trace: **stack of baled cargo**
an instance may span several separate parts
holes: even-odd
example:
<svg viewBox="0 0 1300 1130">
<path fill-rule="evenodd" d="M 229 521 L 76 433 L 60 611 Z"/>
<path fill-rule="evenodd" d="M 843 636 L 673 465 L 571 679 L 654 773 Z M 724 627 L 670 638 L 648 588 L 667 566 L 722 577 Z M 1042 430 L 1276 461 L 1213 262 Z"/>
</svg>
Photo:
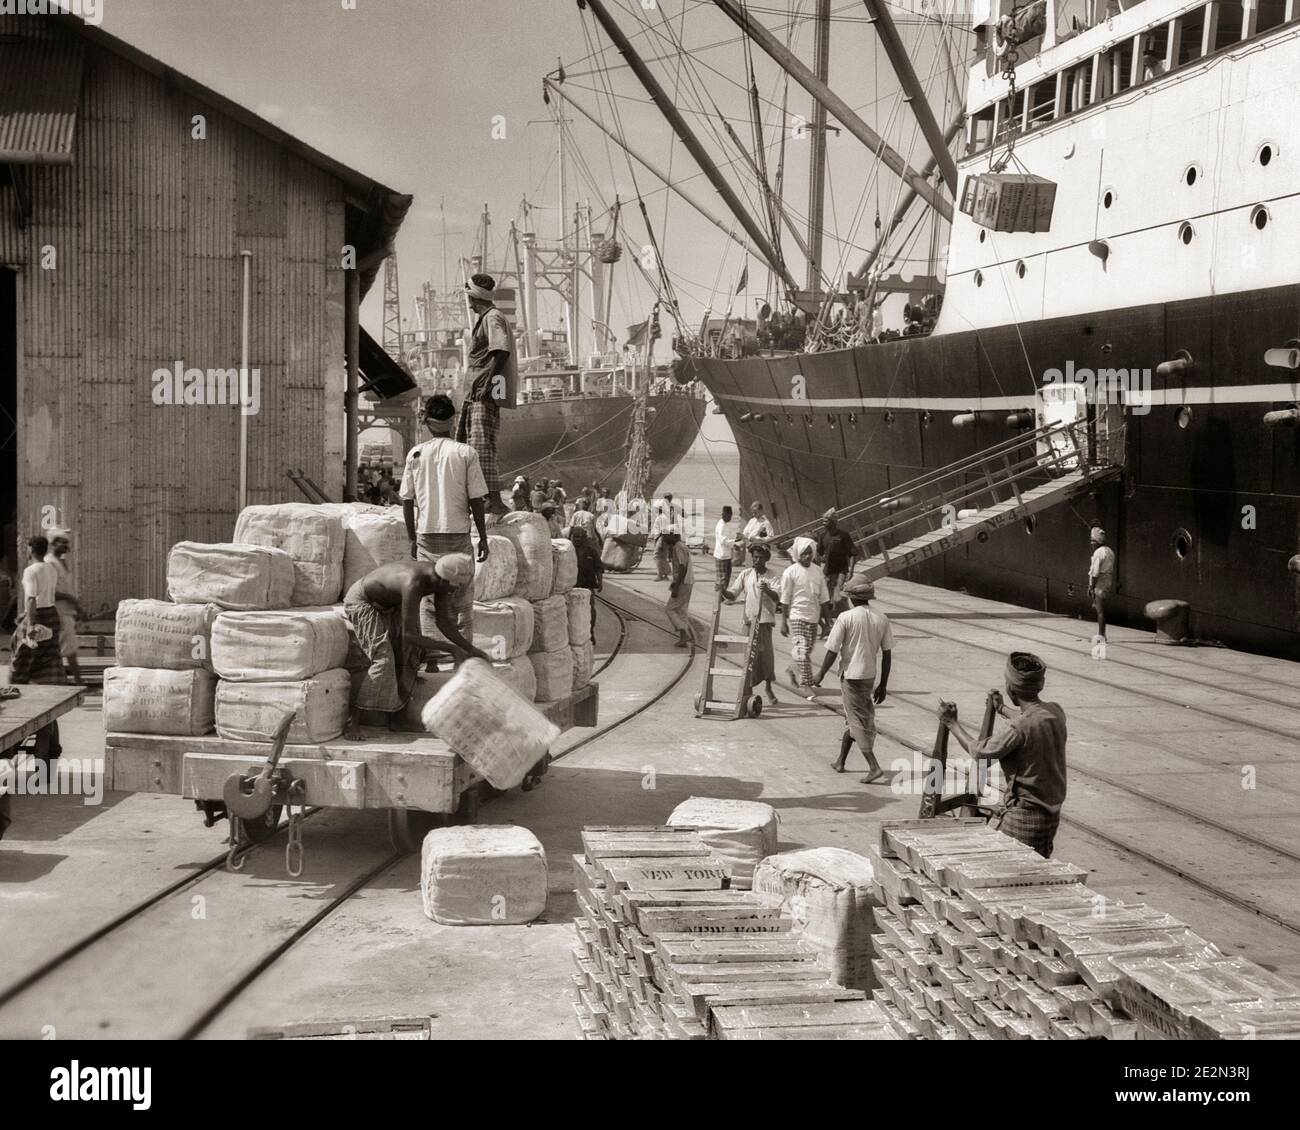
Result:
<svg viewBox="0 0 1300 1130">
<path fill-rule="evenodd" d="M 550 529 L 542 515 L 518 510 L 504 515 L 491 531 L 511 543 L 515 551 L 516 579 L 512 597 L 499 603 L 508 606 L 509 623 L 504 625 L 514 633 L 495 643 L 512 646 L 512 658 L 525 657 L 532 669 L 534 680 L 533 700 L 544 704 L 562 699 L 572 693 L 573 662 L 569 646 L 567 604 L 563 594 L 555 592 L 557 579 L 562 583 L 567 578 L 570 589 L 576 576 L 576 564 L 571 543 L 551 538 Z M 567 547 L 570 560 L 557 548 L 559 544 Z M 480 633 L 476 606 L 476 636 Z M 520 602 L 528 605 L 526 613 Z"/>
<path fill-rule="evenodd" d="M 578 937 L 575 1009 L 584 1038 L 597 1039 L 894 1039 L 881 1011 L 860 992 L 834 984 L 814 948 L 794 935 L 790 918 L 752 893 L 730 889 L 730 869 L 692 830 L 668 826 L 598 827 L 583 829 L 584 854 L 574 856 L 575 891 L 582 915 L 575 921 Z"/>
<path fill-rule="evenodd" d="M 900 1033 L 914 1037 L 991 1039 L 1300 1038 L 1300 989 L 1240 957 L 1230 959 L 1178 919 L 1145 905 L 1111 900 L 1083 885 L 1087 873 L 1069 864 L 1047 860 L 979 821 L 930 820 L 885 826 L 872 858 L 884 909 L 878 911 L 875 968 L 880 984 L 876 997 Z"/>
</svg>

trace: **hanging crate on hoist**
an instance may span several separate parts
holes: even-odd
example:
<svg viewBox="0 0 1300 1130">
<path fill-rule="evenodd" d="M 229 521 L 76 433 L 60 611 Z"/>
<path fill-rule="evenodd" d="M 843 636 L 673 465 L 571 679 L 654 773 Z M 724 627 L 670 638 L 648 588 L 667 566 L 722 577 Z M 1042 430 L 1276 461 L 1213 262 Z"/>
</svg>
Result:
<svg viewBox="0 0 1300 1130">
<path fill-rule="evenodd" d="M 1055 181 L 1029 173 L 989 173 L 968 175 L 962 192 L 960 208 L 982 227 L 997 231 L 1036 233 L 1050 230 L 1057 186 Z"/>
</svg>

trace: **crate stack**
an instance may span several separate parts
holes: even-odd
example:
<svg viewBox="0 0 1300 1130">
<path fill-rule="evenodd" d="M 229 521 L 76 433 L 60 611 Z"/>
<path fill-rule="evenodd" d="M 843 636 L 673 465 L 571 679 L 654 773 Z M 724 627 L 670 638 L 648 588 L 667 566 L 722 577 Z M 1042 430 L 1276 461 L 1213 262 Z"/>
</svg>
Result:
<svg viewBox="0 0 1300 1130">
<path fill-rule="evenodd" d="M 1069 864 L 1044 858 L 978 820 L 935 820 L 886 825 L 871 855 L 883 909 L 877 910 L 873 966 L 880 985 L 873 995 L 899 1036 L 930 1039 L 1102 1039 L 1226 1037 L 1251 1031 L 1300 1035 L 1300 990 L 1241 958 L 1230 959 L 1176 918 L 1147 906 L 1108 899 L 1085 886 L 1086 872 Z"/>
<path fill-rule="evenodd" d="M 594 827 L 582 831 L 584 854 L 574 856 L 575 891 L 579 905 L 575 1010 L 585 1039 L 663 1039 L 894 1038 L 880 1010 L 861 992 L 834 984 L 815 950 L 794 934 L 791 921 L 751 892 L 731 889 L 729 868 L 691 831 L 668 826 Z"/>
</svg>

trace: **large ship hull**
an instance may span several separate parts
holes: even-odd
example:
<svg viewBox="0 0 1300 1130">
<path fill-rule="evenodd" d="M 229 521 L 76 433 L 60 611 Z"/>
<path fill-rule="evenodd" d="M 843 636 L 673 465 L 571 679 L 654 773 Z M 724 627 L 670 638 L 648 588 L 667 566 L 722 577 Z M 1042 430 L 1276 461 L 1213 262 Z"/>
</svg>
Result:
<svg viewBox="0 0 1300 1130">
<path fill-rule="evenodd" d="M 928 563 L 910 574 L 911 579 L 1056 612 L 1085 614 L 1090 525 L 1104 525 L 1118 554 L 1117 620 L 1140 625 L 1147 601 L 1173 597 L 1190 602 L 1196 635 L 1300 660 L 1300 577 L 1288 571 L 1288 560 L 1300 550 L 1300 428 L 1266 426 L 1263 414 L 1300 401 L 1297 372 L 1267 366 L 1264 352 L 1300 337 L 1300 286 L 1287 287 L 890 342 L 828 353 L 730 361 L 697 358 L 683 365 L 683 379 L 701 378 L 729 419 L 740 451 L 742 500 L 761 499 L 783 528 L 814 519 L 830 506 L 850 504 L 1007 439 L 1009 410 L 1035 408 L 1044 373 L 1065 368 L 1152 370 L 1184 349 L 1194 361 L 1190 372 L 1166 382 L 1153 375 L 1150 412 L 1126 411 L 1123 480 L 1100 488 L 1089 499 L 1043 512 L 1032 526 L 1010 526 Z M 954 415 L 977 411 L 974 426 L 954 427 Z"/>
<path fill-rule="evenodd" d="M 632 396 L 580 397 L 526 403 L 503 413 L 498 445 L 498 458 L 504 485 L 521 473 L 533 481 L 543 478 L 561 480 L 572 496 L 579 487 L 594 483 L 615 492 L 622 486 L 626 464 L 626 440 L 635 400 Z M 666 395 L 648 398 L 647 438 L 652 458 L 650 491 L 655 490 L 690 447 L 698 432 L 707 401 L 677 389 Z"/>
</svg>

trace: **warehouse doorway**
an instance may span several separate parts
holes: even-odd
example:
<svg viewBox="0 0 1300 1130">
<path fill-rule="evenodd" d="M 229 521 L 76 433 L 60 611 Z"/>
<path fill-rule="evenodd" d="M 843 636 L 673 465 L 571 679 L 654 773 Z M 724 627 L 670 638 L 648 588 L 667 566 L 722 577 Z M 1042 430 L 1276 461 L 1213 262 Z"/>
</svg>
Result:
<svg viewBox="0 0 1300 1130">
<path fill-rule="evenodd" d="M 17 273 L 0 264 L 0 524 L 3 530 L 3 542 L 0 546 L 0 617 L 4 616 L 15 591 L 14 580 L 18 573 L 17 540 L 17 362 Z"/>
</svg>

